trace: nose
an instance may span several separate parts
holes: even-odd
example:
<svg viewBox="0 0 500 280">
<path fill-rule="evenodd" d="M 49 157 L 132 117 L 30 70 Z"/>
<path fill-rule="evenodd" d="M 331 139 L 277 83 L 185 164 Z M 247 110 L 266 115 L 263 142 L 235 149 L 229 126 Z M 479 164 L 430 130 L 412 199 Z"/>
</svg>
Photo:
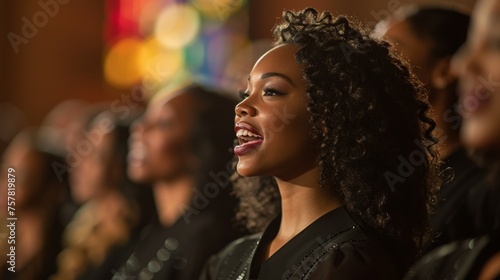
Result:
<svg viewBox="0 0 500 280">
<path fill-rule="evenodd" d="M 134 134 L 138 132 L 143 130 L 144 127 L 143 118 L 142 116 L 133 121 L 132 124 L 130 126 L 130 134 Z"/>
<path fill-rule="evenodd" d="M 144 131 L 144 124 L 143 117 L 141 117 L 136 120 L 130 125 L 130 135 L 128 140 L 129 146 L 131 145 L 133 141 L 135 141 L 140 140 Z"/>
<path fill-rule="evenodd" d="M 453 74 L 459 77 L 463 77 L 472 74 L 479 74 L 479 71 L 477 62 L 478 56 L 477 51 L 472 50 L 468 47 L 466 42 L 459 50 L 455 55 L 452 60 L 451 66 L 452 74 Z"/>
<path fill-rule="evenodd" d="M 235 110 L 236 116 L 240 117 L 247 116 L 255 116 L 257 112 L 256 108 L 253 105 L 251 100 L 249 99 L 252 97 L 249 97 L 247 98 L 236 105 Z"/>
</svg>

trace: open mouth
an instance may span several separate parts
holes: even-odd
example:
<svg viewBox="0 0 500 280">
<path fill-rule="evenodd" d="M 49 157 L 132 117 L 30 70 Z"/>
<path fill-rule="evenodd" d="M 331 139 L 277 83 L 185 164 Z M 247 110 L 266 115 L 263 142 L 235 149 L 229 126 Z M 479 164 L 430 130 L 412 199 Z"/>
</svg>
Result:
<svg viewBox="0 0 500 280">
<path fill-rule="evenodd" d="M 257 141 L 262 141 L 263 137 L 257 134 L 245 129 L 241 129 L 237 131 L 236 135 L 238 139 L 239 144 L 242 145 L 243 145 Z"/>
<path fill-rule="evenodd" d="M 259 146 L 263 142 L 264 138 L 251 126 L 245 123 L 237 123 L 235 127 L 237 137 L 239 145 L 236 146 L 234 150 L 235 154 L 239 156 L 243 155 L 253 150 Z"/>
</svg>

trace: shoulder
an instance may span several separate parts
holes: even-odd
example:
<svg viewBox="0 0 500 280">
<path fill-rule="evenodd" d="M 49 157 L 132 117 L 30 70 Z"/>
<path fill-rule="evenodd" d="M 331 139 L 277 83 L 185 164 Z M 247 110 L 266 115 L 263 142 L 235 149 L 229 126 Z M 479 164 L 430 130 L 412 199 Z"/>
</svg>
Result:
<svg viewBox="0 0 500 280">
<path fill-rule="evenodd" d="M 330 251 L 322 255 L 310 270 L 308 279 L 386 279 L 401 279 L 402 274 L 387 249 L 375 240 L 367 239 L 361 240 L 351 240 L 333 247 Z"/>
<path fill-rule="evenodd" d="M 324 240 L 291 271 L 289 275 L 299 276 L 300 279 L 363 279 L 401 279 L 404 273 L 403 269 L 398 267 L 396 258 L 392 246 L 388 245 L 375 235 L 371 234 L 370 231 L 367 232 L 362 228 L 357 227 L 353 229 L 329 240 Z"/>
<path fill-rule="evenodd" d="M 256 233 L 258 234 L 249 235 L 238 239 L 232 242 L 223 249 L 216 255 L 219 262 L 228 263 L 229 260 L 234 259 L 248 258 L 256 247 L 263 233 Z"/>
<path fill-rule="evenodd" d="M 300 257 L 294 265 L 290 266 L 284 275 L 289 279 L 400 279 L 406 270 L 401 259 L 406 259 L 400 253 L 396 242 L 368 227 L 356 222 L 353 217 L 347 213 L 341 216 L 332 214 L 327 222 L 331 225 L 336 221 L 336 225 L 343 224 L 344 229 L 339 231 L 339 225 L 336 229 L 320 227 L 321 233 L 315 238 L 314 243 L 305 247 Z"/>
<path fill-rule="evenodd" d="M 439 247 L 428 253 L 418 260 L 408 273 L 404 279 L 407 280 L 433 279 L 477 279 L 478 275 L 486 261 L 497 252 L 500 245 L 500 240 L 498 232 L 492 232 L 491 234 L 482 236 L 472 239 L 468 239 L 447 244 Z"/>
<path fill-rule="evenodd" d="M 205 266 L 204 270 L 200 279 L 222 279 L 231 273 L 228 269 L 238 268 L 244 265 L 252 256 L 254 250 L 257 246 L 262 234 L 263 233 L 256 233 L 258 234 L 249 235 L 238 239 L 230 243 L 217 254 L 210 258 Z"/>
</svg>

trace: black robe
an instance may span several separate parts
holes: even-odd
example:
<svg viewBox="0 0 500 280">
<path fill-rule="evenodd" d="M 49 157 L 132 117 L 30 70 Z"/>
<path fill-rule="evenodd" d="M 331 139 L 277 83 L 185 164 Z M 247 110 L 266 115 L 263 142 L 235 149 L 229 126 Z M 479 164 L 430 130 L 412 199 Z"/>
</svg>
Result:
<svg viewBox="0 0 500 280">
<path fill-rule="evenodd" d="M 135 250 L 120 268 L 110 271 L 110 279 L 135 279 L 188 280 L 196 279 L 202 269 L 203 265 L 210 256 L 222 248 L 228 242 L 237 237 L 227 219 L 222 219 L 213 212 L 205 212 L 201 211 L 200 215 L 191 217 L 189 223 L 181 217 L 172 227 L 166 228 L 157 223 L 147 226 L 142 233 L 141 239 L 137 242 Z"/>
<path fill-rule="evenodd" d="M 430 222 L 431 229 L 437 235 L 424 251 L 428 252 L 435 248 L 448 243 L 469 238 L 473 238 L 488 233 L 492 228 L 494 217 L 490 205 L 492 204 L 490 192 L 491 187 L 485 182 L 486 173 L 483 169 L 477 166 L 468 156 L 465 150 L 461 148 L 448 156 L 444 161 L 445 165 L 451 168 L 454 173 L 454 178 L 440 189 L 438 196 L 438 211 L 432 215 Z"/>
<path fill-rule="evenodd" d="M 396 245 L 374 233 L 355 219 L 343 206 L 327 213 L 318 219 L 294 237 L 265 261 L 263 257 L 269 244 L 277 234 L 280 223 L 280 217 L 275 218 L 263 233 L 249 236 L 234 241 L 218 254 L 210 259 L 200 279 L 206 280 L 259 279 L 263 280 L 298 279 L 401 279 L 407 268 L 403 265 L 402 259 L 394 249 Z"/>
<path fill-rule="evenodd" d="M 500 185 L 495 187 L 491 185 L 487 196 L 491 204 L 487 205 L 490 210 L 488 216 L 493 217 L 488 225 L 491 229 L 489 233 L 476 238 L 453 242 L 436 248 L 422 257 L 410 270 L 404 279 L 407 280 L 430 280 L 451 279 L 460 280 L 477 279 L 486 262 L 495 254 L 500 252 Z M 494 279 L 500 279 L 500 274 L 499 276 Z"/>
</svg>

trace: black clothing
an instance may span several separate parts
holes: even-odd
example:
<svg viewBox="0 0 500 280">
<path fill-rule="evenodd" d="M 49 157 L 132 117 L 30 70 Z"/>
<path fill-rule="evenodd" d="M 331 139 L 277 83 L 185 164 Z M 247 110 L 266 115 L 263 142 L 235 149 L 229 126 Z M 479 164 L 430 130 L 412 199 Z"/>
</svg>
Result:
<svg viewBox="0 0 500 280">
<path fill-rule="evenodd" d="M 432 249 L 451 242 L 479 236 L 488 233 L 491 229 L 493 219 L 489 194 L 490 186 L 485 182 L 486 172 L 475 164 L 468 156 L 464 149 L 459 149 L 450 155 L 444 160 L 445 166 L 449 167 L 453 170 L 454 178 L 442 187 L 438 195 L 438 203 L 437 212 L 433 214 L 430 220 L 430 227 L 437 236 L 433 240 L 432 244 L 425 249 L 426 253 Z"/>
<path fill-rule="evenodd" d="M 177 280 L 191 280 L 196 279 L 207 259 L 229 242 L 238 236 L 232 228 L 229 218 L 221 216 L 217 211 L 208 211 L 201 210 L 198 215 L 183 216 L 174 224 L 166 229 L 157 222 L 146 226 L 143 231 L 134 251 L 126 261 L 118 268 L 112 271 L 114 275 L 112 279 L 148 279 Z"/>
<path fill-rule="evenodd" d="M 489 210 L 488 215 L 490 218 L 489 230 L 488 234 L 472 239 L 467 239 L 447 244 L 439 247 L 433 250 L 420 259 L 410 270 L 405 279 L 406 280 L 430 280 L 451 279 L 460 280 L 477 279 L 481 270 L 486 262 L 492 255 L 500 251 L 500 186 L 488 185 L 488 191 L 485 196 L 490 204 L 486 206 Z"/>
<path fill-rule="evenodd" d="M 212 257 L 201 277 L 208 280 L 257 279 L 263 280 L 296 279 L 401 279 L 407 268 L 397 264 L 398 254 L 392 249 L 395 245 L 389 246 L 368 229 L 364 227 L 352 217 L 343 206 L 329 212 L 319 218 L 285 244 L 267 260 L 263 260 L 269 243 L 273 240 L 278 231 L 280 223 L 280 217 L 275 218 L 262 234 L 257 234 L 245 237 L 235 241 L 228 246 L 216 256 Z"/>
<path fill-rule="evenodd" d="M 477 279 L 485 263 L 489 260 L 491 256 L 500 251 L 500 232 L 489 234 L 473 239 L 469 239 L 444 245 L 437 248 L 432 251 L 419 260 L 411 269 L 403 280 L 434 280 L 449 279 L 460 280 Z"/>
<path fill-rule="evenodd" d="M 150 186 L 144 185 L 130 184 L 123 187 L 121 189 L 126 190 L 126 194 L 131 200 L 131 204 L 137 204 L 139 208 L 139 216 L 137 224 L 131 230 L 129 240 L 124 244 L 115 244 L 109 251 L 106 256 L 106 258 L 101 264 L 97 265 L 90 264 L 88 268 L 77 277 L 78 280 L 109 280 L 112 275 L 116 273 L 118 268 L 127 261 L 128 257 L 132 254 L 139 243 L 141 238 L 141 234 L 146 226 L 152 223 L 152 221 L 158 221 L 158 217 L 152 189 Z"/>
<path fill-rule="evenodd" d="M 45 238 L 42 242 L 42 246 L 38 253 L 22 268 L 16 264 L 14 273 L 8 270 L 9 264 L 5 263 L 1 264 L 0 267 L 3 271 L 0 272 L 0 279 L 5 280 L 14 280 L 37 279 L 44 280 L 49 278 L 56 270 L 56 260 L 58 255 L 62 248 L 60 239 L 61 240 L 63 229 L 59 219 L 59 213 L 54 213 L 53 219 L 51 219 L 44 221 L 47 225 L 42 234 Z M 23 254 L 17 248 L 16 255 Z M 7 243 L 7 239 L 5 239 L 5 246 L 11 247 Z"/>
</svg>

